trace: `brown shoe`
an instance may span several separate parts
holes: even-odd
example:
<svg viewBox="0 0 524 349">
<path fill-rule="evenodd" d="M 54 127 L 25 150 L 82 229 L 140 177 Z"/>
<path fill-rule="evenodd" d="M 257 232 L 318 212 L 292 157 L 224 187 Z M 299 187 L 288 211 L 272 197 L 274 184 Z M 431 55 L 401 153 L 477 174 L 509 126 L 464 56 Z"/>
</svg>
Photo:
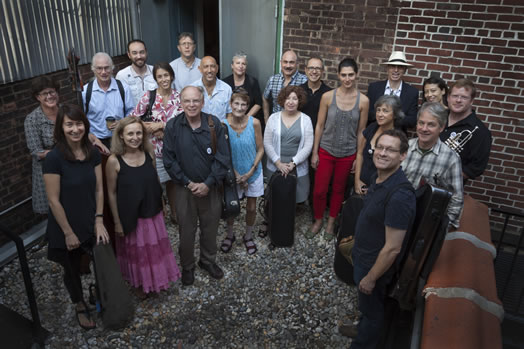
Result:
<svg viewBox="0 0 524 349">
<path fill-rule="evenodd" d="M 340 334 L 346 337 L 353 338 L 355 338 L 356 337 L 358 333 L 357 330 L 357 326 L 351 323 L 346 323 L 339 325 L 338 330 Z"/>
</svg>

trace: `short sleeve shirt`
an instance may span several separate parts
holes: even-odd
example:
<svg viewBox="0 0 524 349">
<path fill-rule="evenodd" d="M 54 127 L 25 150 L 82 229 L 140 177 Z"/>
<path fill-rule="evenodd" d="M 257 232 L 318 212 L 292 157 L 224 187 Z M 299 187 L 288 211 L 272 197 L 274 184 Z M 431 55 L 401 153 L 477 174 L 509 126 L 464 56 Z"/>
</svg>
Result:
<svg viewBox="0 0 524 349">
<path fill-rule="evenodd" d="M 394 193 L 390 197 L 386 204 L 386 199 L 389 192 L 399 184 L 410 184 L 400 167 L 398 170 L 382 183 L 376 184 L 375 181 L 376 176 L 373 176 L 373 182 L 364 198 L 364 205 L 356 223 L 355 236 L 355 245 L 353 249 L 353 260 L 356 265 L 369 269 L 374 265 L 380 251 L 385 246 L 385 234 L 386 226 L 398 229 L 408 230 L 415 214 L 416 208 L 416 200 L 415 195 L 412 189 L 405 187 L 396 188 Z"/>
<path fill-rule="evenodd" d="M 59 200 L 64 209 L 67 220 L 75 234 L 81 243 L 85 242 L 94 235 L 94 228 L 96 209 L 96 182 L 95 167 L 101 163 L 101 157 L 99 152 L 94 147 L 89 159 L 82 161 L 72 161 L 66 160 L 63 154 L 56 147 L 48 153 L 44 161 L 43 168 L 43 174 L 56 174 L 60 176 L 60 191 Z M 48 219 L 47 232 L 50 248 L 55 248 L 66 249 L 64 233 L 58 224 L 51 209 L 50 209 Z"/>
<path fill-rule="evenodd" d="M 272 110 L 272 114 L 282 110 L 282 107 L 277 103 L 277 99 L 278 95 L 283 87 L 285 79 L 283 74 L 279 73 L 270 77 L 267 83 L 263 94 L 264 98 L 269 99 L 271 95 L 273 103 Z M 307 82 L 307 76 L 296 71 L 291 78 L 289 85 L 294 86 L 299 86 Z"/>
</svg>

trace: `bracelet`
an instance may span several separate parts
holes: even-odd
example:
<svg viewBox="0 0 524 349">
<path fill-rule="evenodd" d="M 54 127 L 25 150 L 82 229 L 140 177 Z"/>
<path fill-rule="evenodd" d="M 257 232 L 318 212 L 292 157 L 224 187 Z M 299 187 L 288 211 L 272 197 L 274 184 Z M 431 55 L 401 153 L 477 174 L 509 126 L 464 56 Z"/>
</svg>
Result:
<svg viewBox="0 0 524 349">
<path fill-rule="evenodd" d="M 95 218 L 100 217 L 102 217 L 103 219 L 104 215 L 102 214 L 97 214 L 99 213 L 95 214 Z"/>
</svg>

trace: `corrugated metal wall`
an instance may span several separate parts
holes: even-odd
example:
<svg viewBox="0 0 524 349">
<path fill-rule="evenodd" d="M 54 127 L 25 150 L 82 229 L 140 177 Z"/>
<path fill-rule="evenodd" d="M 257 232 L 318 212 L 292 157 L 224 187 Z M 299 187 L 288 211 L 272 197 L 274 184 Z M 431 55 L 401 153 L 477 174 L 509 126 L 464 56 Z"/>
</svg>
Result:
<svg viewBox="0 0 524 349">
<path fill-rule="evenodd" d="M 0 11 L 0 41 L 0 84 L 16 81 L 67 68 L 66 55 L 69 49 L 74 47 L 80 58 L 80 64 L 88 63 L 96 52 L 103 51 L 112 56 L 126 53 L 126 44 L 132 38 L 133 32 L 132 13 L 135 0 L 1 0 Z"/>
</svg>

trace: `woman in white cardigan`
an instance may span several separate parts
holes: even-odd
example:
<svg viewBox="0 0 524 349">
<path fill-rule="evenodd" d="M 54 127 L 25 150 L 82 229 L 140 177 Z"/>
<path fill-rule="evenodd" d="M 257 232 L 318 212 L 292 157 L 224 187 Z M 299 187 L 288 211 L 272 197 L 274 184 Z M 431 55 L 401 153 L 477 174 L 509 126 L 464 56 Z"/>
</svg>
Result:
<svg viewBox="0 0 524 349">
<path fill-rule="evenodd" d="M 303 89 L 297 86 L 287 86 L 280 91 L 277 101 L 283 110 L 275 113 L 270 116 L 267 122 L 264 137 L 264 148 L 268 159 L 267 168 L 271 173 L 279 169 L 285 176 L 296 168 L 297 172 L 297 185 L 296 202 L 299 203 L 306 201 L 308 197 L 310 186 L 308 172 L 309 168 L 308 159 L 312 149 L 314 138 L 312 124 L 310 117 L 298 110 L 306 103 L 307 97 Z"/>
</svg>

